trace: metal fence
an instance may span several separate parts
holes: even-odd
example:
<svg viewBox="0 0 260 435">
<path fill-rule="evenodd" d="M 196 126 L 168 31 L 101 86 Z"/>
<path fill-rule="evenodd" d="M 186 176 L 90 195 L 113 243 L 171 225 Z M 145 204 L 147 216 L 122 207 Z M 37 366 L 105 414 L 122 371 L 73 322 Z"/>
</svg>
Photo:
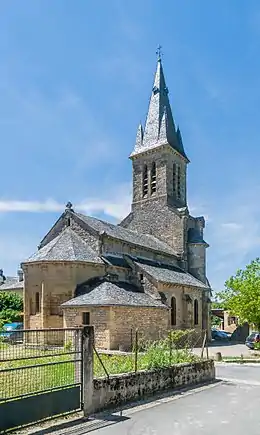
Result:
<svg viewBox="0 0 260 435">
<path fill-rule="evenodd" d="M 163 335 L 156 340 L 146 340 L 147 334 L 143 331 L 137 330 L 130 330 L 131 347 L 127 352 L 123 351 L 104 351 L 94 348 L 94 377 L 104 376 L 108 377 L 113 374 L 132 372 L 136 372 L 140 370 L 151 369 L 170 366 L 174 364 L 185 362 L 191 362 L 205 357 L 208 358 L 208 347 L 207 332 L 199 330 L 169 330 L 168 333 Z"/>
<path fill-rule="evenodd" d="M 8 428 L 22 425 L 60 414 L 82 408 L 82 372 L 83 368 L 82 357 L 82 329 L 54 329 L 6 331 L 0 331 L 0 432 Z"/>
</svg>

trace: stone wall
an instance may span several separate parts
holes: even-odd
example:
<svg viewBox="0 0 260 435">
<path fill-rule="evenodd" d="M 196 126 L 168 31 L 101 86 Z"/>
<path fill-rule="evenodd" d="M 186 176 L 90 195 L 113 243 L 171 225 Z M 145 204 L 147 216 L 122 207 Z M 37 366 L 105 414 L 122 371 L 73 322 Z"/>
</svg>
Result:
<svg viewBox="0 0 260 435">
<path fill-rule="evenodd" d="M 138 328 L 139 339 L 144 341 L 153 340 L 157 340 L 164 337 L 168 329 L 168 310 L 164 308 L 127 307 L 113 307 L 111 310 L 110 337 L 110 348 L 113 349 L 131 350 L 131 329 L 133 335 Z"/>
<path fill-rule="evenodd" d="M 168 328 L 168 310 L 163 308 L 127 307 L 90 307 L 64 308 L 64 328 L 82 326 L 82 312 L 90 312 L 90 324 L 94 326 L 95 336 L 95 346 L 101 349 L 130 350 L 136 329 L 138 329 L 138 333 L 140 340 L 156 340 L 166 335 Z"/>
<path fill-rule="evenodd" d="M 208 360 L 190 364 L 180 364 L 167 368 L 150 371 L 142 371 L 134 373 L 110 376 L 109 380 L 106 378 L 94 379 L 93 407 L 92 412 L 100 411 L 110 407 L 115 408 L 123 403 L 135 400 L 139 400 L 145 396 L 152 395 L 158 392 L 168 390 L 182 388 L 195 385 L 212 382 L 215 378 L 215 369 L 213 360 Z"/>
<path fill-rule="evenodd" d="M 110 349 L 110 332 L 109 330 L 111 314 L 111 307 L 90 307 L 80 308 L 64 308 L 64 327 L 66 328 L 82 326 L 83 312 L 90 312 L 90 325 L 94 326 L 95 336 L 95 347 L 103 349 Z"/>
<path fill-rule="evenodd" d="M 186 250 L 185 239 L 185 221 L 182 216 L 178 213 L 177 209 L 168 206 L 163 198 L 155 198 L 150 200 L 145 200 L 140 204 L 133 204 L 132 211 L 132 219 L 128 222 L 126 221 L 121 224 L 123 226 L 141 233 L 151 234 L 171 246 L 178 256 L 182 256 Z"/>
<path fill-rule="evenodd" d="M 140 246 L 133 245 L 117 239 L 113 239 L 112 237 L 104 236 L 103 241 L 102 252 L 104 253 L 108 252 L 109 253 L 117 253 L 130 254 L 134 256 L 139 256 L 158 261 L 160 261 L 175 265 L 178 265 L 178 260 L 175 256 L 157 252 L 150 249 L 150 250 Z M 148 231 L 143 228 L 143 233 L 148 233 Z M 131 229 L 131 226 L 128 227 Z"/>
<path fill-rule="evenodd" d="M 168 305 L 171 306 L 171 298 L 175 296 L 176 302 L 176 329 L 189 328 L 200 330 L 203 329 L 202 321 L 203 319 L 203 289 L 175 285 L 165 284 L 161 284 L 158 290 L 162 292 L 165 296 Z M 196 326 L 194 323 L 194 304 L 195 298 L 198 302 L 198 323 Z M 189 296 L 191 298 L 191 302 L 187 304 L 186 296 Z M 170 316 L 169 312 L 169 326 L 171 325 Z"/>
<path fill-rule="evenodd" d="M 105 267 L 101 264 L 79 263 L 68 263 L 64 262 L 50 263 L 45 262 L 43 263 L 28 263 L 23 265 L 24 275 L 24 324 L 26 329 L 35 328 L 41 328 L 62 327 L 63 323 L 62 318 L 62 313 L 60 310 L 60 304 L 70 299 L 74 296 L 74 292 L 77 285 L 93 277 L 105 274 Z M 36 293 L 39 293 L 40 305 L 39 313 L 35 313 L 35 309 Z"/>
</svg>

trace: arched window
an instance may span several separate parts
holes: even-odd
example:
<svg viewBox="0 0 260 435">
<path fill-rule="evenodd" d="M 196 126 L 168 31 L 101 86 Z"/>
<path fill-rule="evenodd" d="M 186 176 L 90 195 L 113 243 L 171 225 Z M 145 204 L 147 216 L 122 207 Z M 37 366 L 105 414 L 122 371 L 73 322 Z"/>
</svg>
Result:
<svg viewBox="0 0 260 435">
<path fill-rule="evenodd" d="M 180 166 L 178 166 L 177 169 L 178 169 L 177 172 L 177 196 L 179 200 L 181 196 L 181 173 Z"/>
<path fill-rule="evenodd" d="M 198 301 L 196 298 L 194 301 L 194 325 L 198 325 L 199 321 L 198 303 Z"/>
<path fill-rule="evenodd" d="M 177 298 L 173 297 L 171 299 L 171 326 L 176 326 L 176 299 Z"/>
<path fill-rule="evenodd" d="M 155 162 L 153 162 L 151 170 L 151 192 L 152 194 L 156 192 L 156 166 Z"/>
<path fill-rule="evenodd" d="M 147 196 L 148 192 L 148 172 L 147 165 L 145 165 L 143 169 L 143 197 Z"/>
<path fill-rule="evenodd" d="M 36 314 L 40 312 L 40 296 L 39 292 L 36 292 L 35 297 L 35 310 Z"/>
<path fill-rule="evenodd" d="M 175 196 L 176 192 L 176 163 L 174 163 L 173 166 L 173 181 L 172 179 L 173 183 L 173 193 Z"/>
</svg>

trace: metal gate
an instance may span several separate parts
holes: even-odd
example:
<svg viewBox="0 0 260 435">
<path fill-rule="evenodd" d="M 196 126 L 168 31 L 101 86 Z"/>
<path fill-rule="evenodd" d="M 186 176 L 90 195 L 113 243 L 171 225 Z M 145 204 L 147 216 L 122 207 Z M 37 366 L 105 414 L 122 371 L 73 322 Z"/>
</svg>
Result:
<svg viewBox="0 0 260 435">
<path fill-rule="evenodd" d="M 62 414 L 82 409 L 82 395 L 83 347 L 82 329 L 77 328 L 59 329 L 46 329 L 11 331 L 0 332 L 0 434 L 8 430 Z"/>
</svg>

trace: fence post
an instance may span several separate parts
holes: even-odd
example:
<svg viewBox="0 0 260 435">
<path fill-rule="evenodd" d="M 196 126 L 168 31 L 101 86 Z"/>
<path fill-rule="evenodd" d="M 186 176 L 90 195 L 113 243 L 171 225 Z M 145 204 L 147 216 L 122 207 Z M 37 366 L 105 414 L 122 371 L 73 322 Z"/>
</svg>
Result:
<svg viewBox="0 0 260 435">
<path fill-rule="evenodd" d="M 138 356 L 138 331 L 136 328 L 135 335 L 135 372 L 137 372 Z"/>
<path fill-rule="evenodd" d="M 169 353 L 170 365 L 171 367 L 172 361 L 172 335 L 170 330 L 168 337 L 169 343 Z"/>
<path fill-rule="evenodd" d="M 83 362 L 83 377 L 82 382 L 83 382 L 82 386 L 83 390 L 83 405 L 84 417 L 88 417 L 93 409 L 93 371 L 94 363 L 93 358 L 94 336 L 94 330 L 93 326 L 85 326 L 83 329 L 83 337 L 82 335 L 83 343 L 83 356 L 82 354 Z"/>
<path fill-rule="evenodd" d="M 204 352 L 206 341 L 206 330 L 205 332 L 202 345 L 201 354 L 201 358 L 203 358 Z"/>
<path fill-rule="evenodd" d="M 209 355 L 208 344 L 208 333 L 206 329 L 206 353 L 207 359 L 209 359 Z"/>
</svg>

